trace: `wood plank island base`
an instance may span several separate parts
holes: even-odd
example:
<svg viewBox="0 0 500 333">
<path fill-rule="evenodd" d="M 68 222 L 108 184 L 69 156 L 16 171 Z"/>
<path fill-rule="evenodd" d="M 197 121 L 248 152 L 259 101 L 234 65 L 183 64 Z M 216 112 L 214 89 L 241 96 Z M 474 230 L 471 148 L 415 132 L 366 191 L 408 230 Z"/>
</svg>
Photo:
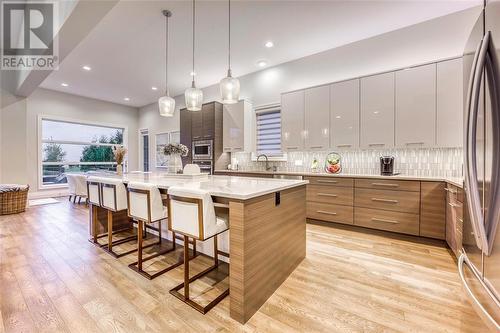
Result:
<svg viewBox="0 0 500 333">
<path fill-rule="evenodd" d="M 204 180 L 186 181 L 175 177 L 158 174 L 150 175 L 125 175 L 122 181 L 126 184 L 131 181 L 156 184 L 162 193 L 166 194 L 170 185 L 203 188 L 211 192 L 214 202 L 228 204 L 230 225 L 229 238 L 229 277 L 230 317 L 243 324 L 247 322 L 295 269 L 306 256 L 306 187 L 307 181 L 297 180 L 255 179 L 221 176 L 211 176 Z M 90 204 L 90 222 L 91 240 L 98 234 L 106 231 L 103 209 Z"/>
</svg>

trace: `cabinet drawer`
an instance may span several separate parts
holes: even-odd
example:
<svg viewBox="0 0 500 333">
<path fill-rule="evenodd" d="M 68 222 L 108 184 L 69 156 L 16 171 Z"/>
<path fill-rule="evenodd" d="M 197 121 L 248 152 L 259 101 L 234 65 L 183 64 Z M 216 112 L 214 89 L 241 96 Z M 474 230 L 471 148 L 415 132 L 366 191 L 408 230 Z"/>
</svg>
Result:
<svg viewBox="0 0 500 333">
<path fill-rule="evenodd" d="M 355 206 L 369 208 L 394 211 L 419 214 L 420 206 L 420 197 L 419 192 L 395 191 L 367 189 L 357 188 L 355 191 Z"/>
<path fill-rule="evenodd" d="M 355 208 L 355 215 L 354 224 L 360 226 L 376 229 L 408 234 L 414 235 L 418 235 L 419 231 L 419 215 L 406 213 L 386 211 L 364 208 Z"/>
<path fill-rule="evenodd" d="M 464 197 L 463 189 L 462 189 L 450 184 L 447 184 L 445 189 L 447 193 L 447 196 L 448 200 L 453 201 L 460 203 L 463 203 Z"/>
<path fill-rule="evenodd" d="M 307 185 L 307 201 L 311 201 L 324 203 L 346 205 L 353 206 L 353 188 L 348 187 L 332 186 L 311 185 Z"/>
<path fill-rule="evenodd" d="M 309 184 L 314 185 L 323 185 L 338 186 L 349 187 L 353 187 L 354 181 L 352 178 L 333 177 L 324 176 L 322 177 L 305 177 L 305 179 L 309 181 Z"/>
<path fill-rule="evenodd" d="M 355 187 L 362 188 L 381 189 L 394 190 L 409 191 L 413 191 L 417 192 L 420 191 L 420 182 L 418 181 L 393 180 L 378 179 L 355 179 Z"/>
<path fill-rule="evenodd" d="M 348 224 L 353 224 L 353 207 L 349 206 L 337 205 L 321 203 L 313 202 L 307 202 L 307 218 L 339 223 Z"/>
</svg>

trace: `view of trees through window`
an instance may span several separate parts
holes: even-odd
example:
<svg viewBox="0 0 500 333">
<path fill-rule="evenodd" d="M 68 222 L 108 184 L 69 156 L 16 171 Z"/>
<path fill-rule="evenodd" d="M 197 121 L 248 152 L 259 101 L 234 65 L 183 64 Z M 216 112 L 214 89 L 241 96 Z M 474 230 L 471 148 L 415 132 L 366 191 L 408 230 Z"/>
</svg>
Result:
<svg viewBox="0 0 500 333">
<path fill-rule="evenodd" d="M 84 172 L 102 170 L 116 170 L 116 165 L 112 150 L 113 146 L 123 144 L 123 138 L 124 130 L 120 128 L 106 127 L 76 123 L 42 119 L 42 171 L 43 185 L 60 184 L 66 183 L 66 173 Z"/>
</svg>

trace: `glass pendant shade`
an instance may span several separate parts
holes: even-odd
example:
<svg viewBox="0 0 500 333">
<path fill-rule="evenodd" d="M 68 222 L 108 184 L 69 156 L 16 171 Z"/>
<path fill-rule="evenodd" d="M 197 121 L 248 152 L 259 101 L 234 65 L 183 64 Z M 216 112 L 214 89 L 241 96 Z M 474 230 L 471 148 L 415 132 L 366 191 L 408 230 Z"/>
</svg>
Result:
<svg viewBox="0 0 500 333">
<path fill-rule="evenodd" d="M 240 88 L 240 84 L 238 79 L 232 77 L 230 71 L 228 71 L 228 76 L 224 78 L 220 81 L 220 90 L 222 101 L 222 103 L 227 104 L 233 104 L 238 102 L 239 100 Z"/>
<path fill-rule="evenodd" d="M 187 110 L 192 111 L 201 111 L 202 107 L 203 99 L 203 92 L 201 89 L 197 88 L 193 84 L 191 88 L 187 88 L 185 91 L 185 102 Z"/>
<path fill-rule="evenodd" d="M 172 117 L 174 116 L 175 108 L 175 100 L 171 97 L 167 95 L 160 97 L 158 101 L 159 111 L 160 115 L 164 117 Z"/>
</svg>

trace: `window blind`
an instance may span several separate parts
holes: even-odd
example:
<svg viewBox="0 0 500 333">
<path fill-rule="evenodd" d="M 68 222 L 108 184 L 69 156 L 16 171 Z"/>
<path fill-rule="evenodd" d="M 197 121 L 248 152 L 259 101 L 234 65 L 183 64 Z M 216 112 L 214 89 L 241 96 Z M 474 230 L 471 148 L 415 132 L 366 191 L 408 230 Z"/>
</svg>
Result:
<svg viewBox="0 0 500 333">
<path fill-rule="evenodd" d="M 257 154 L 265 154 L 269 156 L 282 156 L 281 145 L 281 113 L 279 108 L 275 108 L 267 110 L 257 111 L 256 116 L 256 136 Z"/>
</svg>

